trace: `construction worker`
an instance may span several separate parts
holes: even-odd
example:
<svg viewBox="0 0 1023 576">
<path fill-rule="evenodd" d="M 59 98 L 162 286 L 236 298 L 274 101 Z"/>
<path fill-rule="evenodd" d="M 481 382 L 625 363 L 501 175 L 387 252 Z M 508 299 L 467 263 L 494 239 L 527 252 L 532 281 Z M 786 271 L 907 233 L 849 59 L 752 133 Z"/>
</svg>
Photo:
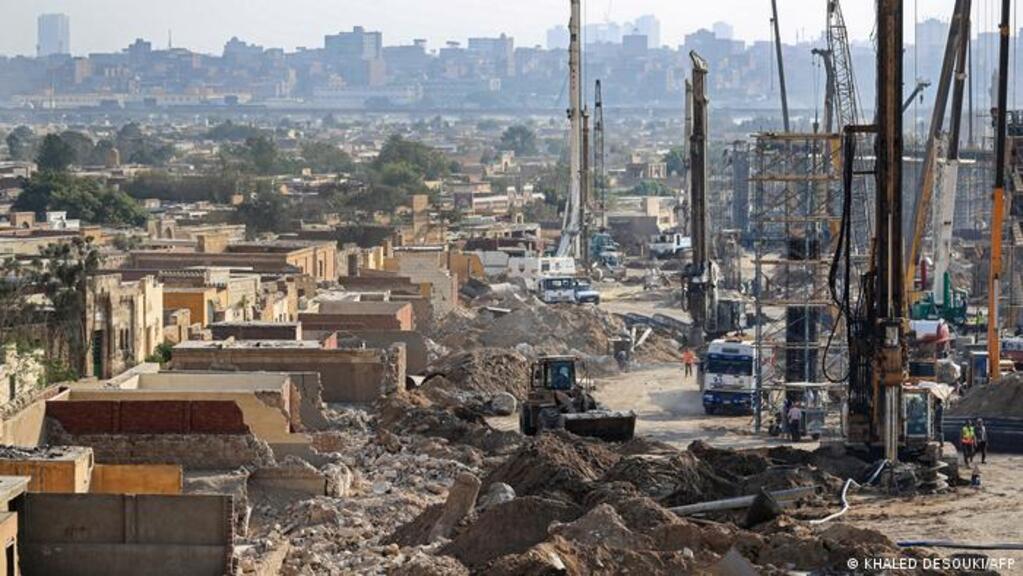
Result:
<svg viewBox="0 0 1023 576">
<path fill-rule="evenodd" d="M 972 421 L 966 421 L 961 429 L 960 436 L 960 443 L 964 456 L 964 463 L 968 466 L 970 465 L 973 458 L 975 447 L 975 433 Z"/>
<path fill-rule="evenodd" d="M 693 374 L 693 367 L 696 361 L 696 358 L 694 353 L 691 349 L 687 348 L 683 352 L 682 357 L 682 361 L 684 365 L 684 373 L 685 377 L 691 377 Z"/>
<path fill-rule="evenodd" d="M 801 442 L 801 427 L 802 411 L 798 402 L 793 404 L 789 410 L 787 417 L 790 435 L 793 442 Z"/>
<path fill-rule="evenodd" d="M 985 424 L 982 419 L 978 418 L 974 431 L 976 446 L 976 451 L 980 454 L 982 459 L 981 462 L 982 464 L 986 463 L 986 459 L 988 443 L 988 436 Z"/>
</svg>

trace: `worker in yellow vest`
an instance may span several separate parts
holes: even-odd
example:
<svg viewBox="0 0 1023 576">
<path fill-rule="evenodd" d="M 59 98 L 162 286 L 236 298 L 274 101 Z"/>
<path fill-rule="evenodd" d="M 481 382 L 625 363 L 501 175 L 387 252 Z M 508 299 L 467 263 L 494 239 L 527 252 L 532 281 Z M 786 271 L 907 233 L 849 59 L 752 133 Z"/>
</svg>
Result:
<svg viewBox="0 0 1023 576">
<path fill-rule="evenodd" d="M 960 444 L 963 451 L 965 464 L 969 466 L 973 458 L 976 442 L 975 430 L 972 421 L 968 420 L 963 426 L 961 430 L 960 440 Z"/>
</svg>

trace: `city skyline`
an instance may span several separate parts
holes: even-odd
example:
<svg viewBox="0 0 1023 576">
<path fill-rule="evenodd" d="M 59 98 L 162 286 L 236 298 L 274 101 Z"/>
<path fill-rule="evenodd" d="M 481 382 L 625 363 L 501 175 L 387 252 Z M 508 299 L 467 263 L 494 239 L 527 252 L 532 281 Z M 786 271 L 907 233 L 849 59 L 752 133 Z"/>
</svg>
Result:
<svg viewBox="0 0 1023 576">
<path fill-rule="evenodd" d="M 449 0 L 439 11 L 447 17 L 440 17 L 435 6 L 425 14 L 421 4 L 403 0 L 336 2 L 324 0 L 297 0 L 286 7 L 260 0 L 260 10 L 240 0 L 227 0 L 200 7 L 198 0 L 181 0 L 177 2 L 147 2 L 145 6 L 123 0 L 91 0 L 87 6 L 79 0 L 45 0 L 22 5 L 8 0 L 0 0 L 0 12 L 11 25 L 10 33 L 0 37 L 0 55 L 33 55 L 36 50 L 36 19 L 43 13 L 66 13 L 70 18 L 73 31 L 72 54 L 119 51 L 136 38 L 145 38 L 157 46 L 174 45 L 205 53 L 220 53 L 226 41 L 235 36 L 251 43 L 288 50 L 321 46 L 323 36 L 359 25 L 383 32 L 385 45 L 409 44 L 415 38 L 427 38 L 431 49 L 440 48 L 449 40 L 464 42 L 471 36 L 497 36 L 503 33 L 515 38 L 518 46 L 545 45 L 548 29 L 566 23 L 568 7 L 548 0 L 524 0 L 511 6 L 501 5 L 483 10 L 472 0 Z M 770 39 L 770 4 L 765 0 L 757 10 L 747 9 L 752 0 L 721 0 L 710 6 L 685 6 L 665 0 L 637 0 L 625 5 L 611 1 L 598 7 L 590 2 L 584 14 L 585 23 L 630 22 L 650 13 L 661 21 L 661 44 L 676 47 L 686 35 L 720 20 L 734 28 L 736 38 L 749 42 Z M 784 0 L 779 7 L 783 41 L 790 43 L 817 37 L 824 25 L 824 6 L 820 0 Z M 863 41 L 869 38 L 873 6 L 847 2 L 844 9 L 852 38 Z M 950 8 L 940 0 L 918 0 L 916 21 L 931 17 L 947 19 Z M 995 19 L 978 4 L 975 8 L 975 32 L 989 31 Z M 914 20 L 911 7 L 907 11 L 907 43 L 913 40 Z M 531 18 L 521 19 L 521 12 L 530 12 Z"/>
</svg>

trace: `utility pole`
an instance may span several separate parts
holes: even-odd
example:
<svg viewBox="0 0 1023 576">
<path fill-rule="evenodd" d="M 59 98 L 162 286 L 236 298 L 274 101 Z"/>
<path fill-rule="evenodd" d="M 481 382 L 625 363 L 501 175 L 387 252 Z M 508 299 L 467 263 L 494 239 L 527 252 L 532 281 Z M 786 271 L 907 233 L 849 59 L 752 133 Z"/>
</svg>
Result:
<svg viewBox="0 0 1023 576">
<path fill-rule="evenodd" d="M 775 38 L 775 45 L 778 69 L 783 119 L 784 132 L 790 133 L 790 120 L 784 66 L 783 58 L 782 43 L 778 18 L 777 4 L 777 0 L 772 0 L 772 21 Z"/>
<path fill-rule="evenodd" d="M 1010 0 L 1002 0 L 1001 20 L 999 29 L 1000 33 L 998 100 L 995 122 L 996 127 L 995 142 L 995 180 L 994 185 L 991 230 L 991 258 L 989 274 L 988 325 L 987 337 L 988 341 L 988 374 L 990 382 L 996 382 L 1000 376 L 1000 327 L 999 312 L 1000 282 L 1002 262 L 1002 230 L 1005 209 L 1006 155 L 1007 100 L 1008 88 L 1010 23 Z"/>
</svg>

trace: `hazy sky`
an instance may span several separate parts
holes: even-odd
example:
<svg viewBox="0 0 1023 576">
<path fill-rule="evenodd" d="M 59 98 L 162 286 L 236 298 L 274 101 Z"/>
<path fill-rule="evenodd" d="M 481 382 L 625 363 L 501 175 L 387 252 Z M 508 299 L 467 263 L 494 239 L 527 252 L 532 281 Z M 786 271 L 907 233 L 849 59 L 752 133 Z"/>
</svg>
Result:
<svg viewBox="0 0 1023 576">
<path fill-rule="evenodd" d="M 515 37 L 517 45 L 543 44 L 547 28 L 567 22 L 569 0 L 292 0 L 0 0 L 0 54 L 35 54 L 36 18 L 42 12 L 63 12 L 71 15 L 71 44 L 74 54 L 119 50 L 140 36 L 159 46 L 164 47 L 172 30 L 174 45 L 219 54 L 225 41 L 232 36 L 271 47 L 321 47 L 324 34 L 350 29 L 356 24 L 383 31 L 385 44 L 407 43 L 417 37 L 426 37 L 434 49 L 448 40 L 464 41 L 469 35 L 497 35 L 503 32 Z M 677 47 L 684 35 L 719 20 L 731 22 L 738 37 L 748 40 L 769 38 L 770 0 L 584 0 L 585 22 L 626 21 L 650 12 L 662 21 L 662 43 Z M 826 0 L 778 0 L 784 41 L 816 36 L 824 25 Z M 845 0 L 843 5 L 853 37 L 866 40 L 873 28 L 873 0 Z M 911 41 L 915 10 L 919 20 L 932 15 L 948 19 L 953 0 L 906 0 L 907 41 Z M 993 28 L 996 0 L 974 0 L 975 18 L 981 29 Z"/>
</svg>

